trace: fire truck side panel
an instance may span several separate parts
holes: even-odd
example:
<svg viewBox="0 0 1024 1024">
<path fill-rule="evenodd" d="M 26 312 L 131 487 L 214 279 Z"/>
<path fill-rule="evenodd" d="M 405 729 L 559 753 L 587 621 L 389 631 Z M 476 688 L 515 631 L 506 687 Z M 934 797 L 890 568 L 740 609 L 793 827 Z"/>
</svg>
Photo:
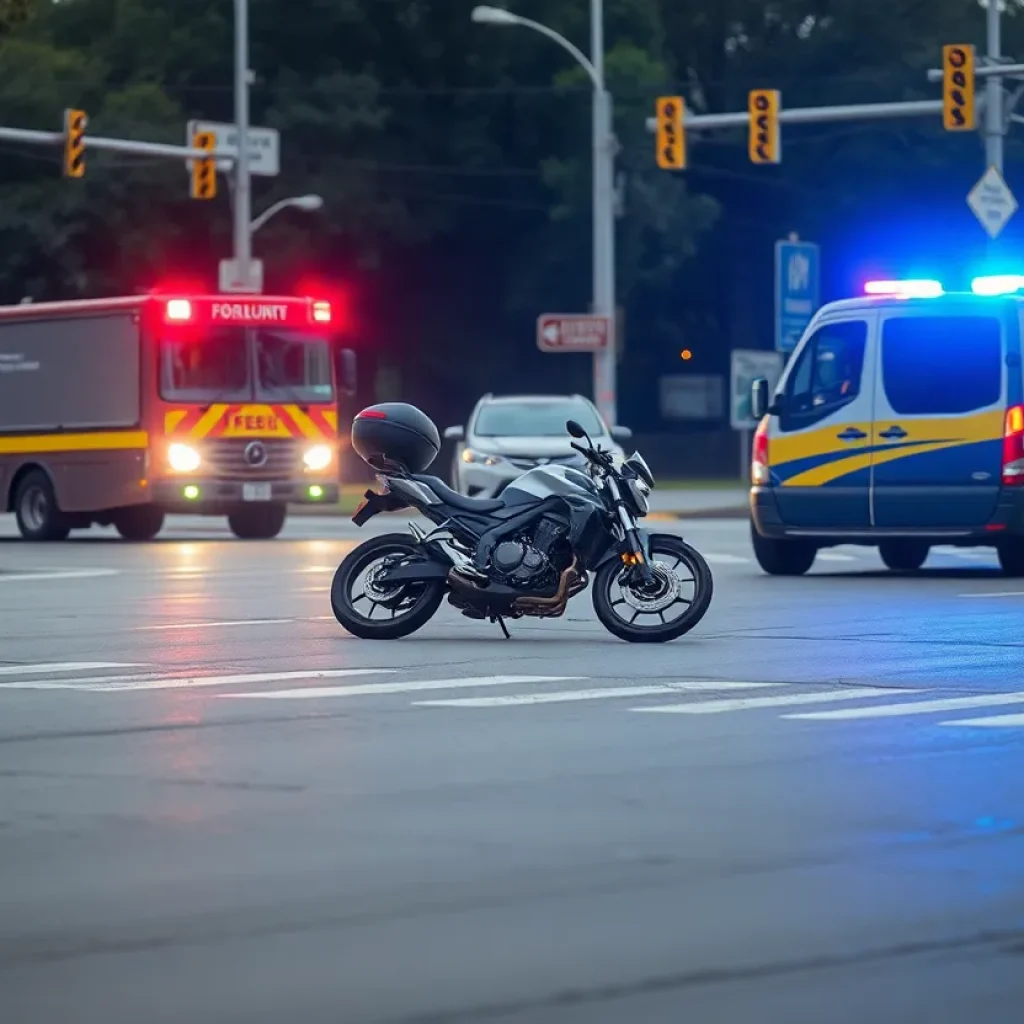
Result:
<svg viewBox="0 0 1024 1024">
<path fill-rule="evenodd" d="M 5 510 L 10 510 L 19 479 L 34 468 L 42 469 L 51 478 L 60 508 L 69 513 L 88 513 L 141 503 L 149 500 L 145 484 L 148 439 L 145 376 L 153 372 L 151 356 L 143 342 L 139 308 L 67 316 L 7 318 L 0 321 L 0 500 Z"/>
</svg>

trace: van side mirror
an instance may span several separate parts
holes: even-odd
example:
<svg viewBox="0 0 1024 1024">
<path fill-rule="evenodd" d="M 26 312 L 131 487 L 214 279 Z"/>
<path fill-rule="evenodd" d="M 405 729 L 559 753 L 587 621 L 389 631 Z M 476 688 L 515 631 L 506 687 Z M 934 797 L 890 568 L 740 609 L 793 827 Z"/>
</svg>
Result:
<svg viewBox="0 0 1024 1024">
<path fill-rule="evenodd" d="M 757 378 L 752 382 L 750 399 L 751 405 L 751 415 L 753 419 L 759 421 L 768 414 L 770 401 L 768 381 L 764 378 Z"/>
<path fill-rule="evenodd" d="M 350 349 L 341 349 L 337 356 L 337 371 L 338 389 L 343 395 L 350 396 L 356 394 L 358 381 L 356 353 Z"/>
<path fill-rule="evenodd" d="M 617 426 L 612 428 L 610 433 L 613 440 L 618 443 L 624 443 L 630 441 L 634 435 L 630 428 L 622 426 Z"/>
</svg>

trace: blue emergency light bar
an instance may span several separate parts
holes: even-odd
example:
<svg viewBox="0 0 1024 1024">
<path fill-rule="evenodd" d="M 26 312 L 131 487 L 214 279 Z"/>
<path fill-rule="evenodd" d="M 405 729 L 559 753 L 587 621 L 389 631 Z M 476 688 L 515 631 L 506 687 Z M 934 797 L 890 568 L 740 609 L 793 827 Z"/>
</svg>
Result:
<svg viewBox="0 0 1024 1024">
<path fill-rule="evenodd" d="M 874 296 L 885 296 L 901 298 L 932 298 L 944 295 L 945 291 L 941 282 L 928 279 L 906 279 L 904 280 L 874 280 L 866 282 L 864 286 L 864 294 Z M 1024 290 L 1024 274 L 999 274 L 975 277 L 971 283 L 971 290 L 974 295 L 991 297 L 1011 295 Z"/>
</svg>

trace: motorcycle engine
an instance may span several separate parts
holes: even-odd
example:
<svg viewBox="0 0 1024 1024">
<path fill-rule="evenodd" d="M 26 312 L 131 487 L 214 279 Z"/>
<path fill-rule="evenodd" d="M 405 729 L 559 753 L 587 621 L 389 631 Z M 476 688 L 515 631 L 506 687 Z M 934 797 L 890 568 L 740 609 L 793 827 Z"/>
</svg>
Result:
<svg viewBox="0 0 1024 1024">
<path fill-rule="evenodd" d="M 521 539 L 501 542 L 493 552 L 491 560 L 492 576 L 496 583 L 512 587 L 538 586 L 551 574 L 552 568 L 550 561 L 539 550 Z"/>
</svg>

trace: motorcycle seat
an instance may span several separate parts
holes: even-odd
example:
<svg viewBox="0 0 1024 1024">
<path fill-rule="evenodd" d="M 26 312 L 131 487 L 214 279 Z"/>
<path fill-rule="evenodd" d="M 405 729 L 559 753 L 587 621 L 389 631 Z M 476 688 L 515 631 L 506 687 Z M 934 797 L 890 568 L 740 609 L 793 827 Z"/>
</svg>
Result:
<svg viewBox="0 0 1024 1024">
<path fill-rule="evenodd" d="M 465 496 L 447 486 L 442 480 L 434 476 L 420 474 L 411 476 L 411 479 L 428 486 L 443 502 L 453 507 L 467 512 L 486 513 L 492 512 L 504 507 L 504 502 L 499 499 L 481 499 Z"/>
</svg>

